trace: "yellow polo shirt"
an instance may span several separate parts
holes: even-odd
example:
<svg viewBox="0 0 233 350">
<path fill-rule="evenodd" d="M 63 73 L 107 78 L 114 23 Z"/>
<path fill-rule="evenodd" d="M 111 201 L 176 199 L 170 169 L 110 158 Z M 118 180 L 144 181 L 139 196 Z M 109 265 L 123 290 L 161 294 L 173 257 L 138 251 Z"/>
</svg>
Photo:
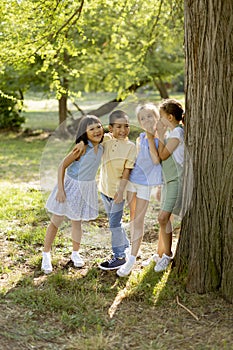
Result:
<svg viewBox="0 0 233 350">
<path fill-rule="evenodd" d="M 100 172 L 99 190 L 105 195 L 111 198 L 113 198 L 119 187 L 119 183 L 122 177 L 123 172 L 125 168 L 132 169 L 134 165 L 136 157 L 136 148 L 135 144 L 127 139 L 123 140 L 119 140 L 111 136 L 110 133 L 105 134 L 103 144 L 104 150 L 101 163 Z M 124 199 L 126 194 L 124 193 Z"/>
</svg>

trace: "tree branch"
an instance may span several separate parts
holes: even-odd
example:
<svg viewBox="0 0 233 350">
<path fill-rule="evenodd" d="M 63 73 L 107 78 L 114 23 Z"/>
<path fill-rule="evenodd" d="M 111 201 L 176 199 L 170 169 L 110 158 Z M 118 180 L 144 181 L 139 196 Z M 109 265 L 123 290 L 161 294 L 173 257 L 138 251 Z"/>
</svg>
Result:
<svg viewBox="0 0 233 350">
<path fill-rule="evenodd" d="M 86 114 L 78 105 L 77 103 L 73 102 L 73 104 L 78 110 L 79 111 L 81 112 L 82 116 L 85 116 Z"/>
<path fill-rule="evenodd" d="M 116 99 L 118 98 L 116 98 L 104 104 L 97 109 L 90 111 L 89 114 L 93 114 L 98 117 L 100 117 L 106 114 L 111 112 L 119 103 L 123 101 L 122 98 Z M 126 96 L 128 93 L 132 93 L 134 92 L 140 87 L 144 85 L 150 81 L 151 80 L 144 80 L 138 83 L 134 83 L 125 90 Z"/>
<path fill-rule="evenodd" d="M 177 304 L 183 308 L 190 314 L 198 321 L 199 321 L 199 319 L 195 314 L 182 304 L 179 302 L 179 300 L 178 296 L 176 297 L 177 303 Z"/>
<path fill-rule="evenodd" d="M 75 20 L 72 24 L 75 24 L 77 22 L 81 15 L 82 9 L 84 4 L 84 0 L 81 0 L 81 4 L 80 5 L 73 14 L 58 30 L 52 37 L 54 39 L 58 36 L 61 31 L 71 22 L 74 17 L 78 14 L 77 18 Z"/>
</svg>

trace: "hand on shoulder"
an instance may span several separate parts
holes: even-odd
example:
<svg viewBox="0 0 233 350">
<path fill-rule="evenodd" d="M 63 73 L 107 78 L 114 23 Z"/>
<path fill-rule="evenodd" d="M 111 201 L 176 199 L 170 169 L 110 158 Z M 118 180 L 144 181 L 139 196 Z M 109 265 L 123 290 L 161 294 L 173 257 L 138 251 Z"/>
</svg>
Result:
<svg viewBox="0 0 233 350">
<path fill-rule="evenodd" d="M 86 150 L 86 149 L 85 145 L 83 141 L 80 141 L 80 142 L 76 144 L 72 151 L 72 153 L 75 157 L 75 159 L 79 159 L 81 156 L 85 154 Z"/>
</svg>

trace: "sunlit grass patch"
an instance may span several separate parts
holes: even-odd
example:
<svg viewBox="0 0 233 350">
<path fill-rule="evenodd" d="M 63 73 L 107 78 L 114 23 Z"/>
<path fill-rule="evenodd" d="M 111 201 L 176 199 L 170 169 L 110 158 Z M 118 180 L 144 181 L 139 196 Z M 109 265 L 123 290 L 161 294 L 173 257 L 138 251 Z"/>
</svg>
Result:
<svg viewBox="0 0 233 350">
<path fill-rule="evenodd" d="M 0 156 L 0 163 L 1 171 L 0 178 L 4 181 L 11 181 L 12 183 L 27 182 L 32 181 L 39 180 L 39 170 L 40 158 L 45 144 L 45 140 L 37 140 L 33 142 L 27 142 L 24 138 L 20 137 L 16 134 L 5 135 L 3 134 L 1 135 L 0 146 L 1 151 Z"/>
<path fill-rule="evenodd" d="M 84 329 L 89 327 L 104 326 L 106 322 L 105 318 L 107 317 L 104 311 L 108 302 L 107 298 L 104 297 L 101 284 L 98 286 L 98 277 L 95 272 L 90 271 L 86 277 L 83 277 L 77 273 L 75 280 L 73 277 L 61 272 L 56 274 L 54 274 L 45 279 L 41 279 L 41 282 L 35 284 L 32 277 L 25 277 L 18 281 L 17 285 L 13 291 L 8 293 L 8 298 L 18 304 L 27 308 L 30 307 L 33 313 L 44 314 L 45 318 L 49 314 L 53 314 L 53 317 L 57 318 L 63 323 L 66 328 L 71 330 L 81 326 Z M 104 293 L 106 293 L 106 289 L 104 287 Z"/>
<path fill-rule="evenodd" d="M 21 240 L 24 243 L 32 243 L 38 239 L 38 224 L 43 225 L 45 221 L 49 221 L 47 215 L 43 207 L 43 198 L 40 190 L 33 189 L 33 190 L 25 186 L 16 187 L 10 183 L 6 182 L 2 183 L 0 182 L 1 199 L 0 208 L 0 216 L 1 220 L 0 223 L 1 230 L 9 240 L 17 240 L 18 244 Z M 29 238 L 27 238 L 29 231 L 33 231 L 34 235 Z"/>
</svg>

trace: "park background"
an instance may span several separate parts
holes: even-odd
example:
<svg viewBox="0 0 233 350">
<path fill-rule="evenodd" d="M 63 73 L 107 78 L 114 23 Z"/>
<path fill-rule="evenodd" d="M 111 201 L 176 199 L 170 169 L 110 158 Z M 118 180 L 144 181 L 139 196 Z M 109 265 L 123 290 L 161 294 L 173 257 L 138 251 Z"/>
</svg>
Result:
<svg viewBox="0 0 233 350">
<path fill-rule="evenodd" d="M 1 2 L 1 133 L 1 167 L 0 184 L 1 190 L 0 233 L 1 256 L 0 333 L 0 349 L 198 349 L 232 349 L 232 264 L 229 258 L 232 254 L 231 236 L 232 232 L 230 209 L 232 205 L 232 181 L 228 181 L 233 166 L 223 154 L 232 155 L 232 141 L 228 141 L 232 130 L 232 85 L 230 81 L 232 74 L 232 35 L 227 28 L 232 19 L 232 1 L 226 1 L 222 7 L 219 1 L 184 2 L 176 1 L 143 2 L 139 1 L 92 1 L 87 4 L 83 1 L 5 1 Z M 72 141 L 73 133 L 71 127 L 82 114 L 95 110 L 106 124 L 108 114 L 98 109 L 105 104 L 104 111 L 114 108 L 127 109 L 132 123 L 131 138 L 135 139 L 139 132 L 135 116 L 135 105 L 148 101 L 158 103 L 167 96 L 178 98 L 186 107 L 187 122 L 186 127 L 187 135 L 186 144 L 193 158 L 195 183 L 194 190 L 195 203 L 181 223 L 177 221 L 173 241 L 174 248 L 180 236 L 180 228 L 189 245 L 181 242 L 176 267 L 158 275 L 153 272 L 153 264 L 142 270 L 138 258 L 137 267 L 127 279 L 118 279 L 114 273 L 104 273 L 96 267 L 104 255 L 110 254 L 105 213 L 101 210 L 97 222 L 86 223 L 82 249 L 87 262 L 84 269 L 74 269 L 70 263 L 69 223 L 65 223 L 54 244 L 53 259 L 55 270 L 49 277 L 41 274 L 41 251 L 48 219 L 44 206 L 47 193 L 41 190 L 42 165 L 52 135 L 63 145 Z M 159 207 L 153 197 L 147 215 L 144 241 L 142 247 L 143 258 L 150 256 L 156 249 L 158 230 L 156 218 Z M 219 172 L 206 141 L 217 137 L 218 164 L 221 169 L 222 186 L 209 180 L 209 169 L 214 180 L 219 178 Z M 202 49 L 203 61 L 197 61 L 195 44 Z M 205 149 L 201 154 L 196 146 L 202 139 Z M 179 262 L 181 251 L 188 263 Z M 129 216 L 126 208 L 124 220 L 127 226 Z M 215 136 L 215 121 L 220 126 Z M 222 88 L 215 99 L 217 86 Z M 186 74 L 186 92 L 183 86 Z M 221 57 L 221 47 L 226 55 Z M 183 41 L 185 27 L 185 45 Z M 200 9 L 203 15 L 200 20 Z M 217 69 L 219 61 L 221 69 Z"/>
</svg>

